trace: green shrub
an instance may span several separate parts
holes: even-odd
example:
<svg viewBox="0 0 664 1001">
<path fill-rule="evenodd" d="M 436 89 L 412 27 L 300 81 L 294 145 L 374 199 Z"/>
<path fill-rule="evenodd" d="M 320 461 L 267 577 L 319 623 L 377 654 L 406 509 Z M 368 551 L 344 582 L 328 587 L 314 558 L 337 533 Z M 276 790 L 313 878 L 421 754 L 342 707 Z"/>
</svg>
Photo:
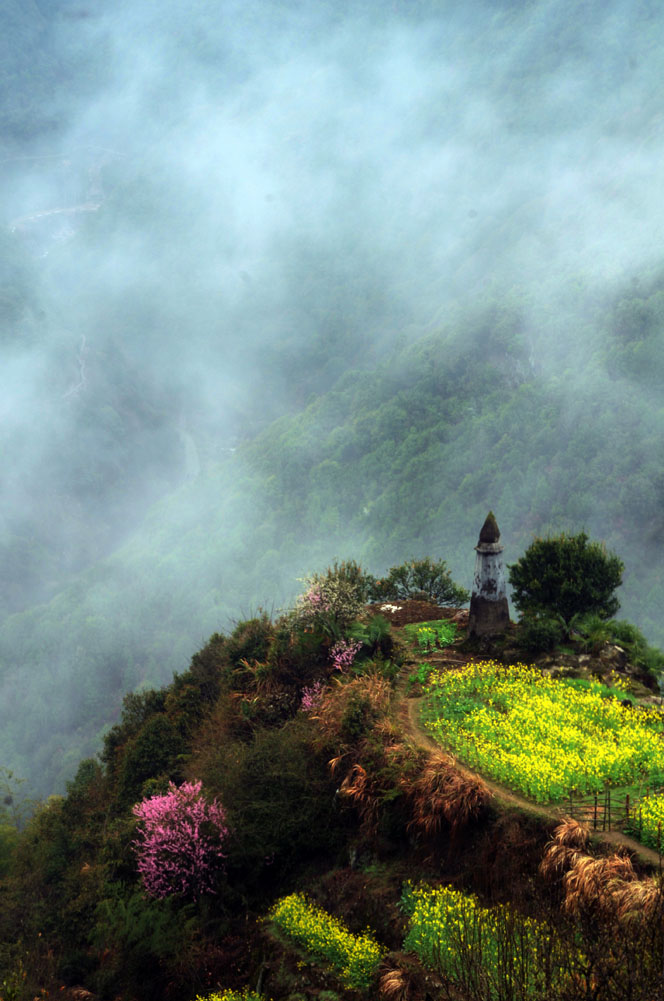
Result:
<svg viewBox="0 0 664 1001">
<path fill-rule="evenodd" d="M 518 625 L 517 638 L 520 647 L 529 652 L 534 654 L 551 650 L 564 639 L 566 631 L 564 625 L 557 616 L 541 614 L 529 614 L 523 616 Z"/>
<path fill-rule="evenodd" d="M 368 697 L 357 694 L 353 694 L 349 700 L 342 717 L 340 728 L 340 736 L 344 743 L 355 744 L 370 731 L 377 717 L 376 713 Z"/>
<path fill-rule="evenodd" d="M 391 627 L 389 622 L 383 615 L 374 615 L 366 623 L 358 622 L 353 623 L 347 631 L 347 636 L 351 639 L 358 640 L 362 643 L 362 647 L 356 659 L 371 658 L 379 655 L 384 658 L 389 658 L 393 652 L 394 643 L 391 633 Z"/>
<path fill-rule="evenodd" d="M 11 857 L 19 839 L 19 833 L 15 826 L 0 819 L 0 879 L 4 878 L 7 874 L 9 870 Z"/>
<path fill-rule="evenodd" d="M 212 796 L 218 796 L 226 808 L 230 830 L 227 869 L 228 878 L 234 885 L 264 898 L 266 880 L 283 881 L 307 859 L 320 853 L 332 856 L 339 847 L 343 830 L 335 797 L 335 784 L 328 771 L 329 748 L 316 748 L 312 742 L 314 727 L 302 713 L 279 729 L 255 731 L 251 742 L 225 741 L 207 755 L 199 776 Z"/>
<path fill-rule="evenodd" d="M 235 628 L 225 644 L 225 652 L 231 664 L 236 667 L 242 660 L 250 663 L 266 661 L 274 630 L 271 621 L 264 611 L 260 616 L 238 622 Z"/>
<path fill-rule="evenodd" d="M 121 722 L 111 727 L 104 739 L 104 747 L 100 756 L 102 761 L 112 772 L 116 764 L 118 752 L 130 738 L 137 734 L 147 719 L 153 715 L 162 713 L 164 708 L 167 693 L 166 689 L 159 690 L 149 689 L 142 692 L 129 693 L 124 696 Z"/>
<path fill-rule="evenodd" d="M 588 536 L 583 532 L 575 536 L 561 535 L 554 537 L 534 540 L 520 559 L 509 567 L 509 579 L 512 586 L 512 600 L 522 614 L 560 615 L 567 625 L 575 615 L 597 614 L 606 620 L 618 610 L 619 604 L 614 592 L 622 583 L 623 563 L 617 556 L 607 551 L 603 544 L 589 541 Z"/>
<path fill-rule="evenodd" d="M 407 687 L 408 693 L 416 685 L 422 686 L 426 684 L 430 676 L 436 669 L 431 663 L 425 663 L 419 665 L 415 672 L 411 673 L 408 678 Z"/>
<path fill-rule="evenodd" d="M 605 643 L 612 641 L 615 635 L 610 622 L 595 612 L 581 616 L 576 614 L 572 619 L 570 625 L 570 633 L 577 641 L 581 649 L 585 652 L 597 653 Z"/>
<path fill-rule="evenodd" d="M 656 677 L 664 673 L 664 652 L 649 644 L 638 628 L 629 622 L 618 620 L 611 620 L 609 624 L 613 641 L 624 647 L 628 654 L 630 661 Z"/>
<path fill-rule="evenodd" d="M 210 636 L 205 646 L 192 657 L 189 670 L 189 674 L 200 690 L 202 701 L 213 704 L 219 695 L 221 679 L 228 664 L 227 639 L 223 634 L 215 633 Z"/>
<path fill-rule="evenodd" d="M 329 665 L 330 650 L 331 642 L 329 637 L 321 628 L 307 627 L 297 622 L 290 616 L 284 616 L 276 625 L 268 656 L 268 664 L 274 679 L 286 684 L 304 685 L 319 678 Z"/>
<path fill-rule="evenodd" d="M 167 985 L 184 987 L 182 980 L 190 980 L 195 966 L 195 943 L 197 935 L 194 905 L 171 898 L 163 900 L 151 900 L 139 888 L 123 893 L 117 883 L 97 905 L 89 938 L 99 952 L 107 957 L 96 977 L 98 989 L 109 996 L 113 991 L 124 994 L 135 993 L 138 986 L 141 997 L 156 1001 L 163 996 Z M 131 990 L 122 991 L 122 986 Z"/>
<path fill-rule="evenodd" d="M 369 601 L 378 602 L 391 599 L 400 600 L 419 598 L 441 606 L 458 606 L 466 603 L 470 596 L 468 591 L 453 582 L 445 561 L 434 561 L 427 557 L 418 560 L 413 559 L 403 564 L 390 568 L 386 577 L 379 579 L 373 578 L 368 593 Z"/>
<path fill-rule="evenodd" d="M 186 748 L 183 738 L 174 723 L 164 714 L 156 714 L 147 721 L 137 735 L 128 742 L 124 750 L 118 770 L 118 794 L 121 801 L 126 804 L 135 802 L 141 795 L 143 784 L 147 781 L 163 774 L 168 775 L 171 780 L 181 780 L 181 764 L 180 759 Z"/>
<path fill-rule="evenodd" d="M 442 649 L 454 641 L 456 634 L 456 624 L 443 619 L 409 624 L 404 626 L 404 632 L 410 643 L 417 643 L 420 653 L 432 653 L 436 648 Z"/>
</svg>

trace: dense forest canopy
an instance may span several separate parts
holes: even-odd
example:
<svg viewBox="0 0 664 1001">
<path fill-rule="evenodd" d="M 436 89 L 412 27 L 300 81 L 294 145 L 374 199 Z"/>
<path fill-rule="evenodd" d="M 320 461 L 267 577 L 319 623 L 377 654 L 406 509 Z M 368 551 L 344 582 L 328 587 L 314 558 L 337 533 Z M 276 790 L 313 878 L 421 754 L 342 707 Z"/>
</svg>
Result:
<svg viewBox="0 0 664 1001">
<path fill-rule="evenodd" d="M 352 554 L 375 574 L 412 555 L 444 558 L 464 587 L 470 583 L 476 534 L 489 507 L 496 511 L 508 560 L 515 560 L 538 533 L 587 530 L 625 561 L 622 611 L 656 643 L 662 642 L 662 419 L 664 263 L 661 252 L 661 11 L 649 2 L 489 4 L 269 2 L 126 3 L 10 0 L 0 16 L 0 121 L 5 142 L 0 160 L 0 328 L 3 479 L 0 530 L 0 762 L 31 778 L 42 794 L 61 788 L 118 714 L 124 690 L 166 681 L 211 632 L 271 601 L 288 605 L 309 568 Z"/>
</svg>

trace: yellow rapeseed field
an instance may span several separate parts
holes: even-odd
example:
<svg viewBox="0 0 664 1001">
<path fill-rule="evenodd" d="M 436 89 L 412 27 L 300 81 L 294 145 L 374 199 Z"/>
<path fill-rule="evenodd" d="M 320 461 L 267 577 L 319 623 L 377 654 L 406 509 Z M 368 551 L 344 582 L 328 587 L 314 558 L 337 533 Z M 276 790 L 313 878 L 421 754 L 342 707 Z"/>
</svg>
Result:
<svg viewBox="0 0 664 1001">
<path fill-rule="evenodd" d="M 308 900 L 301 893 L 294 893 L 278 900 L 269 913 L 267 918 L 280 933 L 314 958 L 328 964 L 336 970 L 345 986 L 352 989 L 367 989 L 370 985 L 383 955 L 383 951 L 370 933 L 352 934 L 343 923 Z"/>
<path fill-rule="evenodd" d="M 474 896 L 449 887 L 413 886 L 407 883 L 402 898 L 402 907 L 409 917 L 409 929 L 403 945 L 404 951 L 415 953 L 424 964 L 462 989 L 482 987 L 486 999 L 510 997 L 542 997 L 562 979 L 563 964 L 559 956 L 561 944 L 545 924 L 519 914 L 507 905 L 483 907 Z"/>
<path fill-rule="evenodd" d="M 583 690 L 544 675 L 534 667 L 518 664 L 507 667 L 490 661 L 472 664 L 459 671 L 430 676 L 425 692 L 423 720 L 433 736 L 478 770 L 542 803 L 563 799 L 571 793 L 585 794 L 603 790 L 607 785 L 625 785 L 644 779 L 654 782 L 664 779 L 663 723 L 659 712 L 642 712 L 623 706 L 618 699 L 606 696 L 598 682 Z"/>
</svg>

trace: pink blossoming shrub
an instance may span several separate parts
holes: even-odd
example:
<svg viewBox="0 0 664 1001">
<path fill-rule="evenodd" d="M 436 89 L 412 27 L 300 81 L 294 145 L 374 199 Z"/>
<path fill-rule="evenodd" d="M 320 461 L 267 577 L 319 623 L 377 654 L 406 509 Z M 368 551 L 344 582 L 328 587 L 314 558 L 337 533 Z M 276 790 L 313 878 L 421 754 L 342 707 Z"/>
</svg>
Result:
<svg viewBox="0 0 664 1001">
<path fill-rule="evenodd" d="M 318 707 L 322 698 L 324 686 L 322 680 L 318 680 L 310 686 L 302 688 L 300 710 L 310 713 L 315 711 Z"/>
<path fill-rule="evenodd" d="M 332 608 L 331 602 L 324 592 L 322 584 L 318 583 L 313 583 L 298 599 L 298 605 L 304 614 L 313 617 L 320 614 L 330 612 Z"/>
<path fill-rule="evenodd" d="M 330 657 L 336 670 L 342 670 L 351 666 L 363 643 L 359 641 L 341 639 L 331 648 Z"/>
<path fill-rule="evenodd" d="M 213 893 L 214 876 L 224 855 L 221 846 L 228 833 L 223 807 L 215 800 L 209 804 L 201 794 L 202 782 L 183 783 L 179 788 L 170 782 L 167 794 L 150 797 L 133 806 L 133 813 L 138 819 L 137 838 L 133 843 L 137 856 L 138 869 L 146 891 L 151 897 L 162 898 L 174 893 L 180 893 L 197 897 L 203 893 Z"/>
<path fill-rule="evenodd" d="M 366 587 L 365 577 L 359 566 L 351 561 L 336 564 L 323 574 L 317 573 L 303 579 L 305 590 L 299 597 L 291 614 L 295 626 L 305 629 L 320 628 L 334 639 L 360 615 L 364 607 Z"/>
</svg>

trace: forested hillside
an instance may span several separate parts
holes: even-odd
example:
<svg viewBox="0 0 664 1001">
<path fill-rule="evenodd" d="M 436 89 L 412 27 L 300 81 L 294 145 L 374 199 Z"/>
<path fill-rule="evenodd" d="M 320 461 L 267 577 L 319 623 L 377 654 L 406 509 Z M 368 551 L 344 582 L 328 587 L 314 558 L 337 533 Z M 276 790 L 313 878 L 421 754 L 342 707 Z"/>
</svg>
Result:
<svg viewBox="0 0 664 1001">
<path fill-rule="evenodd" d="M 650 1000 L 661 979 L 662 920 L 661 844 L 664 718 L 653 675 L 624 656 L 624 649 L 577 626 L 567 645 L 527 667 L 517 661 L 522 630 L 483 640 L 484 661 L 465 629 L 468 614 L 452 605 L 462 594 L 444 565 L 430 561 L 394 567 L 387 579 L 374 580 L 350 560 L 309 576 L 291 610 L 275 619 L 264 613 L 239 623 L 229 634 L 215 633 L 166 687 L 125 695 L 121 717 L 105 736 L 101 756 L 81 761 L 63 796 L 52 796 L 30 816 L 23 786 L 0 771 L 0 992 L 13 1001 L 41 998 L 195 1001 L 333 1001 L 401 997 L 405 1001 L 530 997 L 535 1001 Z M 433 584 L 432 600 L 423 600 L 420 587 Z"/>
</svg>

